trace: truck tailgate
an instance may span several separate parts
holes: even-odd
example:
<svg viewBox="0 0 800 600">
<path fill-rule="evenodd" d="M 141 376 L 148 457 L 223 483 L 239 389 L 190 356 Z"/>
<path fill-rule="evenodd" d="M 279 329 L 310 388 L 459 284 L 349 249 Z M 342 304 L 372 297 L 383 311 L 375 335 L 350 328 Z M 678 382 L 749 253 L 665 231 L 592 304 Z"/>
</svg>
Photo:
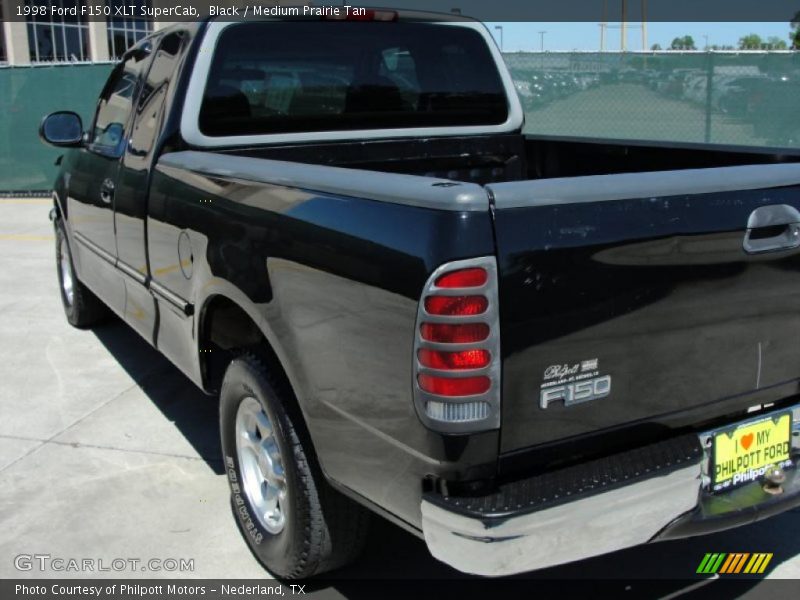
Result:
<svg viewBox="0 0 800 600">
<path fill-rule="evenodd" d="M 659 425 L 683 413 L 700 422 L 797 393 L 800 361 L 800 164 L 780 164 L 498 183 L 488 186 L 494 199 L 499 272 L 503 382 L 501 451 L 508 452 L 588 433 L 636 424 Z"/>
</svg>

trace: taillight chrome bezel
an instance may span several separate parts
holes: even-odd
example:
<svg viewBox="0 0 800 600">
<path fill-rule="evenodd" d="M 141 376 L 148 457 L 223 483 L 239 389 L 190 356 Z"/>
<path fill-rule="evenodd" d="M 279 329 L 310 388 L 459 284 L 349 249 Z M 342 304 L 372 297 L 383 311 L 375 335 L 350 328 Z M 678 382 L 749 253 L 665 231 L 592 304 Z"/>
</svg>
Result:
<svg viewBox="0 0 800 600">
<path fill-rule="evenodd" d="M 415 407 L 420 420 L 430 429 L 447 433 L 469 433 L 500 428 L 501 370 L 497 266 L 495 257 L 488 256 L 445 263 L 436 269 L 427 280 L 420 298 L 415 328 L 413 355 L 413 392 Z M 420 363 L 418 355 L 420 349 L 454 352 L 473 349 L 484 349 L 490 353 L 490 361 L 484 368 L 444 370 L 427 367 Z M 466 343 L 447 343 L 433 342 L 423 339 L 421 331 L 422 323 L 466 324 L 473 323 L 483 323 L 489 326 L 489 336 L 482 341 Z M 484 393 L 467 396 L 446 396 L 429 393 L 420 387 L 418 380 L 420 374 L 449 378 L 460 378 L 484 376 L 490 380 L 489 389 Z M 425 308 L 425 299 L 430 295 L 447 296 L 461 296 L 484 295 L 489 303 L 483 313 L 474 315 L 437 315 L 428 313 Z M 438 407 L 443 403 L 447 405 L 484 403 L 488 409 L 486 417 L 457 421 L 436 419 L 429 414 L 428 407 L 432 402 L 432 407 Z M 474 267 L 483 268 L 487 273 L 487 280 L 482 286 L 458 288 L 436 286 L 437 278 L 451 272 Z"/>
</svg>

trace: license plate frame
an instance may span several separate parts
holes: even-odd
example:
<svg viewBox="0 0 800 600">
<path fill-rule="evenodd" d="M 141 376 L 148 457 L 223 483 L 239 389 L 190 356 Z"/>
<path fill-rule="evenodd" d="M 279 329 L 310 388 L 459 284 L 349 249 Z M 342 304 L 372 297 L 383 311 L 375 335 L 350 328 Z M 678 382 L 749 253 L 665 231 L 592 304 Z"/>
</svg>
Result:
<svg viewBox="0 0 800 600">
<path fill-rule="evenodd" d="M 782 468 L 789 468 L 794 465 L 791 458 L 793 415 L 793 410 L 783 410 L 735 423 L 710 432 L 710 447 L 709 466 L 710 490 L 715 493 L 730 491 L 757 480 L 764 474 L 766 466 L 773 464 Z"/>
</svg>

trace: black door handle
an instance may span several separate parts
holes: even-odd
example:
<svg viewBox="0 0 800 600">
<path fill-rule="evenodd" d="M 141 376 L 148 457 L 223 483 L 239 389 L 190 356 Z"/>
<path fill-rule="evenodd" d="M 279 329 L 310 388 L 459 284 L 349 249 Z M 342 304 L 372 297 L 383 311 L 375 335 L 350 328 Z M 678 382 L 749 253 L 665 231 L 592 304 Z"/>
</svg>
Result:
<svg viewBox="0 0 800 600">
<path fill-rule="evenodd" d="M 752 212 L 748 220 L 747 228 L 743 242 L 743 249 L 749 254 L 753 254 L 793 249 L 800 247 L 800 211 L 789 205 L 771 205 L 760 207 Z"/>
<path fill-rule="evenodd" d="M 103 202 L 109 204 L 113 201 L 112 200 L 115 188 L 114 182 L 110 179 L 106 178 L 102 183 L 100 187 L 100 197 Z"/>
</svg>

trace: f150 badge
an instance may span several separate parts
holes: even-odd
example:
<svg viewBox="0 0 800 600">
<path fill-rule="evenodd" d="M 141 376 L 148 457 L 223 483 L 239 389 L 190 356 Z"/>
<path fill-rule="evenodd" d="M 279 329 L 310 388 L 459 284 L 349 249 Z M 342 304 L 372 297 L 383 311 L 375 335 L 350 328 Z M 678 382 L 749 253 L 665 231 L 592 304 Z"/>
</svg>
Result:
<svg viewBox="0 0 800 600">
<path fill-rule="evenodd" d="M 553 402 L 563 401 L 565 407 L 602 398 L 608 396 L 611 390 L 611 375 L 600 376 L 599 362 L 596 358 L 571 364 L 550 365 L 544 372 L 544 382 L 540 388 L 540 408 L 545 409 Z"/>
</svg>

